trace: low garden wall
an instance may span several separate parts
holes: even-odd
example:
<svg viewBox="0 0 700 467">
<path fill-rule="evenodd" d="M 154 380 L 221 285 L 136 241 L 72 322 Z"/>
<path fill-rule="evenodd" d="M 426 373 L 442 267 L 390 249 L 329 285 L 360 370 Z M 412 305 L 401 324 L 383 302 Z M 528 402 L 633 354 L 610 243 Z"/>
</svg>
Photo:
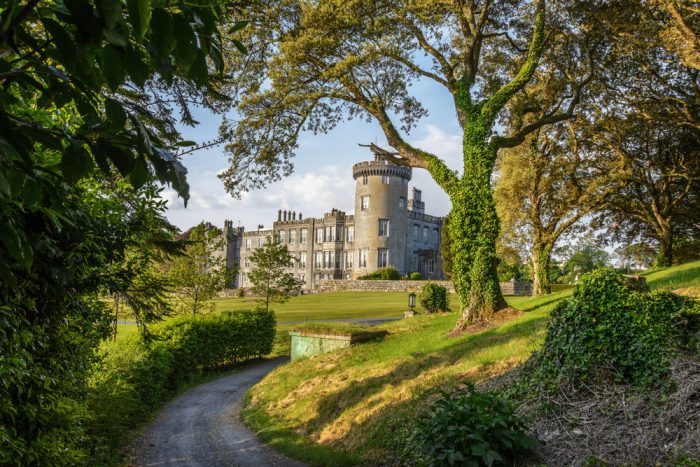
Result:
<svg viewBox="0 0 700 467">
<path fill-rule="evenodd" d="M 324 280 L 317 284 L 312 291 L 312 293 L 334 292 L 346 292 L 350 291 L 365 292 L 381 291 L 390 292 L 419 292 L 423 285 L 429 282 L 424 280 L 413 281 L 411 280 Z M 503 295 L 508 295 L 529 296 L 532 292 L 532 286 L 530 282 L 501 282 L 500 285 Z M 452 281 L 430 281 L 443 286 L 452 294 L 455 290 Z"/>
</svg>

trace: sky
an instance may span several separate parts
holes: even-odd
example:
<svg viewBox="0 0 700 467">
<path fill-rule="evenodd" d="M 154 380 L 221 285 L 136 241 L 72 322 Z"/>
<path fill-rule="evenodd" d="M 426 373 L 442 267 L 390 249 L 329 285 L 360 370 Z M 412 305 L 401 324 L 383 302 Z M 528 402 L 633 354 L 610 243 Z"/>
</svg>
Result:
<svg viewBox="0 0 700 467">
<path fill-rule="evenodd" d="M 295 169 L 292 175 L 262 189 L 245 193 L 240 201 L 227 194 L 217 173 L 229 165 L 223 146 L 198 151 L 184 156 L 182 161 L 187 168 L 191 196 L 186 208 L 173 189 L 167 188 L 162 195 L 168 202 L 167 218 L 175 225 L 184 230 L 203 221 L 222 227 L 224 220 L 233 220 L 233 225 L 255 230 L 259 224 L 270 229 L 279 209 L 301 212 L 306 217 L 320 217 L 334 207 L 351 214 L 354 209 L 354 194 L 355 182 L 352 177 L 352 164 L 374 159 L 369 149 L 357 145 L 373 142 L 389 149 L 379 125 L 356 119 L 341 124 L 327 134 L 302 133 L 294 161 Z M 413 94 L 430 112 L 407 137 L 409 142 L 442 158 L 450 168 L 461 171 L 461 136 L 450 95 L 441 86 L 422 80 L 412 87 Z M 409 188 L 415 187 L 421 190 L 428 215 L 446 216 L 451 207 L 449 199 L 424 169 L 414 169 Z M 184 139 L 199 142 L 216 139 L 221 116 L 202 110 L 195 110 L 195 118 L 201 123 L 195 127 L 179 126 Z"/>
</svg>

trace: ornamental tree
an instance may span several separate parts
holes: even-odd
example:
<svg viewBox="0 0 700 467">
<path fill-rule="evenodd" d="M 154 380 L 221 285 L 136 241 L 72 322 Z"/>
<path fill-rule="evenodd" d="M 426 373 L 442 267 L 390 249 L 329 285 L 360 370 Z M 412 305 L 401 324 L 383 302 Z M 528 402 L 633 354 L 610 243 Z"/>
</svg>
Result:
<svg viewBox="0 0 700 467">
<path fill-rule="evenodd" d="M 225 259 L 219 254 L 225 244 L 220 230 L 205 223 L 201 223 L 183 234 L 182 239 L 186 244 L 183 255 L 174 258 L 167 271 L 175 291 L 178 312 L 195 314 L 215 309 L 211 300 L 216 297 L 217 293 L 225 288 L 234 272 L 229 270 L 226 266 Z"/>
<path fill-rule="evenodd" d="M 383 131 L 391 151 L 371 144 L 374 153 L 396 164 L 427 170 L 452 201 L 448 234 L 452 238 L 453 278 L 462 308 L 461 326 L 487 318 L 506 305 L 496 275 L 497 259 L 495 245 L 500 230 L 491 188 L 491 178 L 499 149 L 520 144 L 528 134 L 544 125 L 572 117 L 583 85 L 570 70 L 589 64 L 587 42 L 579 40 L 576 18 L 562 4 L 547 5 L 545 0 L 456 0 L 441 2 L 430 0 L 406 1 L 392 0 L 330 0 L 322 2 L 281 1 L 256 4 L 255 20 L 242 32 L 250 54 L 231 59 L 233 69 L 242 69 L 230 90 L 243 96 L 237 109 L 241 119 L 234 128 L 221 130 L 233 141 L 228 147 L 231 167 L 220 174 L 228 191 L 234 194 L 264 185 L 290 173 L 300 131 L 327 132 L 344 118 L 361 117 L 377 123 Z M 432 81 L 451 96 L 463 139 L 463 166 L 459 174 L 449 168 L 439 156 L 409 143 L 406 136 L 427 111 L 409 91 L 410 84 L 420 79 Z M 497 134 L 497 124 L 510 121 L 520 110 L 506 105 L 527 87 L 545 50 L 562 46 L 573 59 L 560 64 L 558 78 L 565 83 L 560 101 L 544 110 L 541 118 L 520 126 L 508 134 Z"/>
<path fill-rule="evenodd" d="M 299 295 L 305 282 L 294 277 L 293 273 L 286 271 L 295 259 L 289 252 L 287 246 L 274 241 L 267 237 L 265 244 L 261 247 L 254 250 L 250 260 L 255 264 L 252 271 L 248 274 L 248 278 L 252 284 L 252 290 L 260 297 L 258 301 L 267 311 L 271 302 L 284 303 L 292 296 Z"/>
</svg>

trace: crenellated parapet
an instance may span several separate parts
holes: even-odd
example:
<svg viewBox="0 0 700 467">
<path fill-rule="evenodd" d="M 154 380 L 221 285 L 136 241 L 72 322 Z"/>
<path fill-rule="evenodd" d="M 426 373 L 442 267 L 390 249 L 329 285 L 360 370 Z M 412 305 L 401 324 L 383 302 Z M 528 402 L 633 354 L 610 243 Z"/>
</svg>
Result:
<svg viewBox="0 0 700 467">
<path fill-rule="evenodd" d="M 410 181 L 412 177 L 412 170 L 410 167 L 398 166 L 383 160 L 375 160 L 371 161 L 361 162 L 353 165 L 353 178 L 356 180 L 361 177 L 366 176 L 379 176 L 386 175 L 399 177 L 405 180 Z"/>
</svg>

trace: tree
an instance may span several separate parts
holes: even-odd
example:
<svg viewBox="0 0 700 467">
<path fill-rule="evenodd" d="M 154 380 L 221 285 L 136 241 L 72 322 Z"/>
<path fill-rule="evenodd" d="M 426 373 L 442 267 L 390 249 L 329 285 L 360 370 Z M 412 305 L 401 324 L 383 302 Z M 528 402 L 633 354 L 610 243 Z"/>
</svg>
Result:
<svg viewBox="0 0 700 467">
<path fill-rule="evenodd" d="M 656 254 L 656 250 L 652 247 L 644 243 L 634 243 L 618 247 L 615 251 L 616 255 L 620 261 L 621 267 L 629 273 L 634 269 L 649 268 L 653 265 Z"/>
<path fill-rule="evenodd" d="M 172 185 L 182 197 L 187 198 L 185 171 L 175 154 L 181 139 L 172 130 L 168 113 L 154 110 L 146 96 L 157 87 L 162 98 L 213 94 L 221 65 L 217 21 L 229 16 L 221 1 L 195 5 L 167 0 L 154 5 L 144 1 L 105 0 L 98 2 L 79 0 L 47 2 L 7 0 L 0 13 L 0 177 L 0 330 L 0 354 L 3 360 L 0 370 L 0 464 L 68 465 L 91 463 L 85 445 L 85 412 L 82 399 L 100 340 L 109 337 L 112 314 L 97 295 L 116 283 L 110 266 L 123 262 L 138 231 L 124 201 L 115 197 L 107 181 L 127 180 L 140 198 L 139 189 L 155 180 Z"/>
<path fill-rule="evenodd" d="M 697 34 L 700 29 L 700 2 L 693 0 L 649 0 L 650 9 L 660 9 L 664 14 L 657 20 L 663 25 L 659 35 L 664 47 L 677 54 L 684 65 L 700 70 L 700 42 Z"/>
<path fill-rule="evenodd" d="M 579 141 L 582 137 L 574 124 L 543 128 L 530 135 L 524 144 L 505 152 L 498 164 L 499 177 L 495 189 L 495 196 L 498 212 L 503 226 L 505 242 L 514 242 L 529 249 L 533 280 L 533 295 L 537 296 L 551 292 L 550 261 L 558 240 L 586 215 L 604 206 L 615 186 L 610 181 L 610 165 L 601 161 L 602 157 L 579 148 Z"/>
<path fill-rule="evenodd" d="M 674 237 L 678 235 L 697 236 L 700 219 L 700 131 L 690 128 L 648 122 L 630 115 L 626 118 L 611 117 L 601 124 L 606 130 L 601 136 L 607 147 L 623 161 L 624 168 L 621 174 L 621 188 L 611 197 L 606 212 L 598 217 L 598 223 L 609 227 L 610 231 L 630 242 L 643 238 L 652 239 L 658 244 L 657 265 L 666 266 L 673 264 Z"/>
<path fill-rule="evenodd" d="M 294 277 L 293 273 L 285 272 L 295 259 L 289 252 L 286 245 L 281 245 L 267 237 L 265 244 L 259 248 L 255 249 L 251 257 L 254 266 L 248 277 L 253 286 L 252 290 L 261 298 L 257 301 L 268 310 L 271 302 L 284 303 L 291 297 L 300 293 L 305 282 Z"/>
<path fill-rule="evenodd" d="M 573 22 L 563 20 L 569 14 L 560 3 L 546 8 L 545 0 L 492 2 L 472 0 L 400 2 L 395 0 L 369 1 L 334 0 L 299 4 L 290 0 L 261 4 L 258 19 L 243 32 L 253 46 L 233 91 L 247 91 L 237 110 L 241 118 L 234 130 L 223 129 L 233 141 L 228 147 L 231 167 L 220 174 L 228 191 L 235 195 L 250 188 L 258 188 L 289 173 L 299 133 L 304 129 L 326 132 L 345 117 L 360 117 L 375 121 L 381 128 L 392 151 L 370 145 L 375 154 L 394 163 L 427 170 L 452 201 L 451 220 L 448 227 L 453 247 L 453 278 L 462 306 L 461 326 L 490 317 L 492 313 L 506 306 L 498 284 L 495 244 L 500 229 L 490 184 L 498 149 L 519 145 L 528 134 L 544 125 L 572 117 L 584 83 L 566 79 L 571 68 L 588 66 L 586 42 L 578 42 Z M 463 167 L 461 176 L 449 169 L 438 156 L 409 144 L 405 136 L 426 111 L 409 92 L 410 83 L 418 79 L 431 80 L 450 94 L 463 138 Z M 560 69 L 562 79 L 567 82 L 561 101 L 545 111 L 543 119 L 532 122 L 507 135 L 495 135 L 496 123 L 512 115 L 505 108 L 509 101 L 529 84 L 544 50 L 564 43 L 575 58 Z M 548 34 L 546 12 L 550 12 L 552 29 Z"/>
<path fill-rule="evenodd" d="M 609 266 L 609 254 L 587 238 L 582 242 L 566 249 L 568 250 L 567 258 L 564 262 L 562 269 L 569 281 L 573 281 L 582 274 L 587 273 L 599 268 Z"/>
<path fill-rule="evenodd" d="M 213 310 L 214 304 L 210 302 L 219 291 L 223 290 L 230 281 L 231 275 L 236 273 L 227 269 L 224 259 L 218 253 L 225 243 L 220 230 L 208 224 L 201 223 L 184 233 L 182 238 L 186 243 L 184 255 L 175 258 L 170 265 L 168 273 L 176 293 L 178 304 L 178 310 L 183 313 L 197 314 L 205 310 Z"/>
</svg>

